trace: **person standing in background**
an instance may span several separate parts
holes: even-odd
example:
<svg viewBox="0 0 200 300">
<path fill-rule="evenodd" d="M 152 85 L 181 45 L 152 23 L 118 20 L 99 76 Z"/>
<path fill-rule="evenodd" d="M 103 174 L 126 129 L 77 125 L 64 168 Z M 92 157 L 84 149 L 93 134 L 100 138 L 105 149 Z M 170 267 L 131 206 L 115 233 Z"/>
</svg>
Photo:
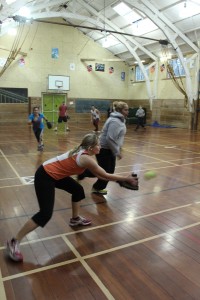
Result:
<svg viewBox="0 0 200 300">
<path fill-rule="evenodd" d="M 44 115 L 45 114 L 39 113 L 39 107 L 33 107 L 33 113 L 29 115 L 28 120 L 28 124 L 31 125 L 32 123 L 32 128 L 35 136 L 38 143 L 38 151 L 43 151 L 44 147 L 43 140 L 43 136 L 44 124 L 43 120 L 48 121 Z"/>
<path fill-rule="evenodd" d="M 137 111 L 136 112 L 137 121 L 137 125 L 135 129 L 136 132 L 137 130 L 140 126 L 144 128 L 145 129 L 146 129 L 144 125 L 144 122 L 145 112 L 141 105 L 140 105 Z"/>
<path fill-rule="evenodd" d="M 99 128 L 100 114 L 99 110 L 93 105 L 91 107 L 91 121 L 95 128 L 94 132 L 98 133 L 99 132 Z"/>
<path fill-rule="evenodd" d="M 113 112 L 113 105 L 112 102 L 107 110 L 107 118 L 109 118 L 111 113 Z"/>
<path fill-rule="evenodd" d="M 115 170 L 116 162 L 116 158 L 121 159 L 122 157 L 121 148 L 124 141 L 124 137 L 126 133 L 126 117 L 128 116 L 129 110 L 127 103 L 120 101 L 115 101 L 113 106 L 114 110 L 110 115 L 110 116 L 106 121 L 103 127 L 102 132 L 100 136 L 100 144 L 101 148 L 99 154 L 96 154 L 96 158 L 99 165 L 108 173 L 113 174 Z M 106 195 L 107 193 L 106 187 L 108 183 L 108 181 L 104 179 L 99 179 L 93 184 L 92 193 Z M 77 179 L 80 180 L 84 179 L 86 177 L 95 177 L 89 170 L 85 170 L 82 174 L 78 175 Z"/>
<path fill-rule="evenodd" d="M 57 125 L 54 129 L 56 132 L 58 129 L 58 124 L 61 124 L 63 121 L 65 124 L 65 131 L 70 131 L 70 130 L 67 125 L 67 122 L 69 118 L 68 113 L 68 108 L 64 101 L 63 102 L 59 107 L 59 112 Z"/>
</svg>

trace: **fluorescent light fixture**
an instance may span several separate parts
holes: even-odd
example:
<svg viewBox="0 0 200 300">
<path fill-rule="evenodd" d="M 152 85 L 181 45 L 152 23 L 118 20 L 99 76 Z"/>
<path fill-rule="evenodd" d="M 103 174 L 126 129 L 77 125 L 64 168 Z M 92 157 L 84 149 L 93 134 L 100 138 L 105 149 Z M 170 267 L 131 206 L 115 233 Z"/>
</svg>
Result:
<svg viewBox="0 0 200 300">
<path fill-rule="evenodd" d="M 141 60 L 142 63 L 146 62 L 144 61 L 146 60 Z M 138 61 L 133 62 L 136 64 L 138 64 Z"/>
<path fill-rule="evenodd" d="M 132 9 L 127 5 L 123 2 L 118 3 L 115 7 L 114 5 L 113 8 L 119 15 L 123 16 L 127 14 L 128 13 L 132 12 Z"/>
</svg>

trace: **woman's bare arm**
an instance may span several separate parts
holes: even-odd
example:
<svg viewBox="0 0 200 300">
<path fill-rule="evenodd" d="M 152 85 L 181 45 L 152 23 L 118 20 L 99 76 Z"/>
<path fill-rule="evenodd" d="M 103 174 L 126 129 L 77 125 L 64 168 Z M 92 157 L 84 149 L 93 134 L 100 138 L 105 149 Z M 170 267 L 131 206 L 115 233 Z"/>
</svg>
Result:
<svg viewBox="0 0 200 300">
<path fill-rule="evenodd" d="M 131 176 L 131 174 L 128 176 L 123 176 L 107 173 L 104 169 L 100 167 L 94 159 L 90 156 L 86 155 L 82 155 L 80 158 L 80 162 L 82 167 L 86 167 L 85 168 L 90 170 L 97 178 L 109 181 L 126 181 L 133 185 L 138 185 L 138 179 L 134 177 Z"/>
</svg>

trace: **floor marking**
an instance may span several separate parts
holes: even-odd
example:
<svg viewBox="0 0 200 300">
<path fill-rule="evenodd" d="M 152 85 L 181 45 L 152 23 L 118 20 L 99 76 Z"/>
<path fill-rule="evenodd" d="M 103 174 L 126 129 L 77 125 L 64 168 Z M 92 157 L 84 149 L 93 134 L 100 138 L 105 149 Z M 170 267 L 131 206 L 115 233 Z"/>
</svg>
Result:
<svg viewBox="0 0 200 300">
<path fill-rule="evenodd" d="M 101 251 L 88 255 L 82 257 L 83 259 L 87 259 L 93 257 L 94 257 L 105 254 L 120 250 L 125 248 L 139 244 L 162 237 L 173 234 L 174 233 L 182 231 L 187 229 L 190 228 L 200 225 L 200 222 L 196 222 L 196 223 L 191 224 L 177 229 L 171 230 L 165 233 L 163 233 L 146 238 L 136 241 L 119 246 L 108 249 L 110 250 L 105 250 Z"/>
<path fill-rule="evenodd" d="M 21 177 L 22 182 L 24 185 L 33 184 L 34 184 L 34 176 L 27 176 L 25 177 Z"/>
<path fill-rule="evenodd" d="M 0 268 L 0 299 L 2 300 L 6 300 L 6 298 L 7 300 L 6 295 L 3 282 L 2 273 Z"/>
<path fill-rule="evenodd" d="M 73 245 L 66 237 L 67 236 L 63 236 L 63 239 L 67 245 L 78 259 L 79 261 L 91 277 L 95 282 L 97 285 L 108 299 L 113 300 L 114 300 L 114 297 L 112 295 L 96 274 L 89 266 L 82 257 Z"/>
<path fill-rule="evenodd" d="M 34 274 L 40 272 L 52 269 L 69 264 L 76 262 L 78 262 L 78 260 L 76 257 L 75 259 L 71 259 L 67 261 L 62 262 L 51 265 L 38 268 L 34 270 L 27 271 L 22 273 L 20 273 L 13 275 L 7 276 L 3 278 L 2 279 L 3 282 L 17 278 L 25 276 Z"/>
<path fill-rule="evenodd" d="M 119 224 L 126 222 L 130 222 L 130 218 L 127 218 L 120 221 L 112 222 L 107 224 L 95 226 L 93 227 L 86 227 L 88 228 L 78 230 L 74 232 L 74 231 L 62 234 L 60 234 L 52 236 L 25 242 L 20 243 L 21 245 L 25 245 L 34 243 L 41 242 L 48 240 L 59 238 L 65 236 L 73 235 L 79 233 L 90 231 L 94 230 L 111 226 Z M 171 208 L 159 211 L 152 213 L 147 214 L 132 218 L 134 219 L 132 220 L 136 220 L 160 214 L 171 211 L 177 210 L 177 209 L 189 207 L 194 205 L 195 204 L 200 204 L 200 200 L 199 202 L 196 202 Z M 1 250 L 5 249 L 5 246 L 1 246 L 0 249 Z"/>
<path fill-rule="evenodd" d="M 16 175 L 21 182 L 21 178 L 17 171 L 15 169 L 7 158 L 4 154 L 2 150 L 0 148 L 0 153 L 1 153 L 3 157 L 9 165 L 10 167 Z"/>
<path fill-rule="evenodd" d="M 107 250 L 100 251 L 92 254 L 86 255 L 81 257 L 80 255 L 73 246 L 75 253 L 77 253 L 77 258 L 66 261 L 48 266 L 41 267 L 34 270 L 24 272 L 13 275 L 7 276 L 2 278 L 2 282 L 3 282 L 14 279 L 33 274 L 52 269 L 69 264 L 75 262 L 79 261 L 82 263 L 83 260 L 102 255 L 116 251 L 133 246 L 139 244 L 143 243 L 156 239 L 170 235 L 174 233 L 182 231 L 186 229 L 194 227 L 200 225 L 200 221 L 192 224 L 172 230 L 156 235 L 136 241 L 119 246 L 111 248 Z M 65 239 L 65 235 L 63 235 L 65 234 L 61 235 L 63 239 Z M 86 263 L 83 265 L 86 266 Z M 97 279 L 98 282 L 98 276 L 96 279 Z M 112 299 L 114 298 L 110 298 L 108 299 Z M 64 240 L 67 241 L 67 240 L 68 239 Z M 93 272 L 92 269 L 91 272 Z"/>
</svg>

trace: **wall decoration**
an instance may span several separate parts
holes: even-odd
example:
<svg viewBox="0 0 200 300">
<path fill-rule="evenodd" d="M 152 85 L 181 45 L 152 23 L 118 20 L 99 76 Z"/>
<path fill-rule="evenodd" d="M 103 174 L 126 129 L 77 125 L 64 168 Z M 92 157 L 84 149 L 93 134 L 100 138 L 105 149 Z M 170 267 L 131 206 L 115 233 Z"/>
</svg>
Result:
<svg viewBox="0 0 200 300">
<path fill-rule="evenodd" d="M 165 64 L 162 64 L 160 67 L 160 71 L 163 72 L 165 69 Z"/>
<path fill-rule="evenodd" d="M 19 60 L 19 66 L 23 66 L 22 67 L 25 65 L 25 61 L 23 57 L 22 56 Z"/>
<path fill-rule="evenodd" d="M 51 57 L 54 59 L 58 59 L 59 57 L 59 52 L 58 48 L 52 48 Z"/>
<path fill-rule="evenodd" d="M 70 63 L 70 69 L 71 71 L 75 71 L 75 63 Z"/>
<path fill-rule="evenodd" d="M 125 81 L 125 72 L 121 72 L 121 81 Z"/>
<path fill-rule="evenodd" d="M 97 71 L 104 72 L 105 70 L 105 64 L 96 63 L 95 66 L 95 71 Z"/>
<path fill-rule="evenodd" d="M 87 65 L 87 69 L 89 73 L 90 72 L 92 71 L 92 65 Z"/>
<path fill-rule="evenodd" d="M 155 71 L 155 66 L 152 66 L 150 69 L 150 73 L 154 73 Z"/>
<path fill-rule="evenodd" d="M 109 74 L 110 74 L 114 73 L 114 67 L 109 67 Z"/>
</svg>

